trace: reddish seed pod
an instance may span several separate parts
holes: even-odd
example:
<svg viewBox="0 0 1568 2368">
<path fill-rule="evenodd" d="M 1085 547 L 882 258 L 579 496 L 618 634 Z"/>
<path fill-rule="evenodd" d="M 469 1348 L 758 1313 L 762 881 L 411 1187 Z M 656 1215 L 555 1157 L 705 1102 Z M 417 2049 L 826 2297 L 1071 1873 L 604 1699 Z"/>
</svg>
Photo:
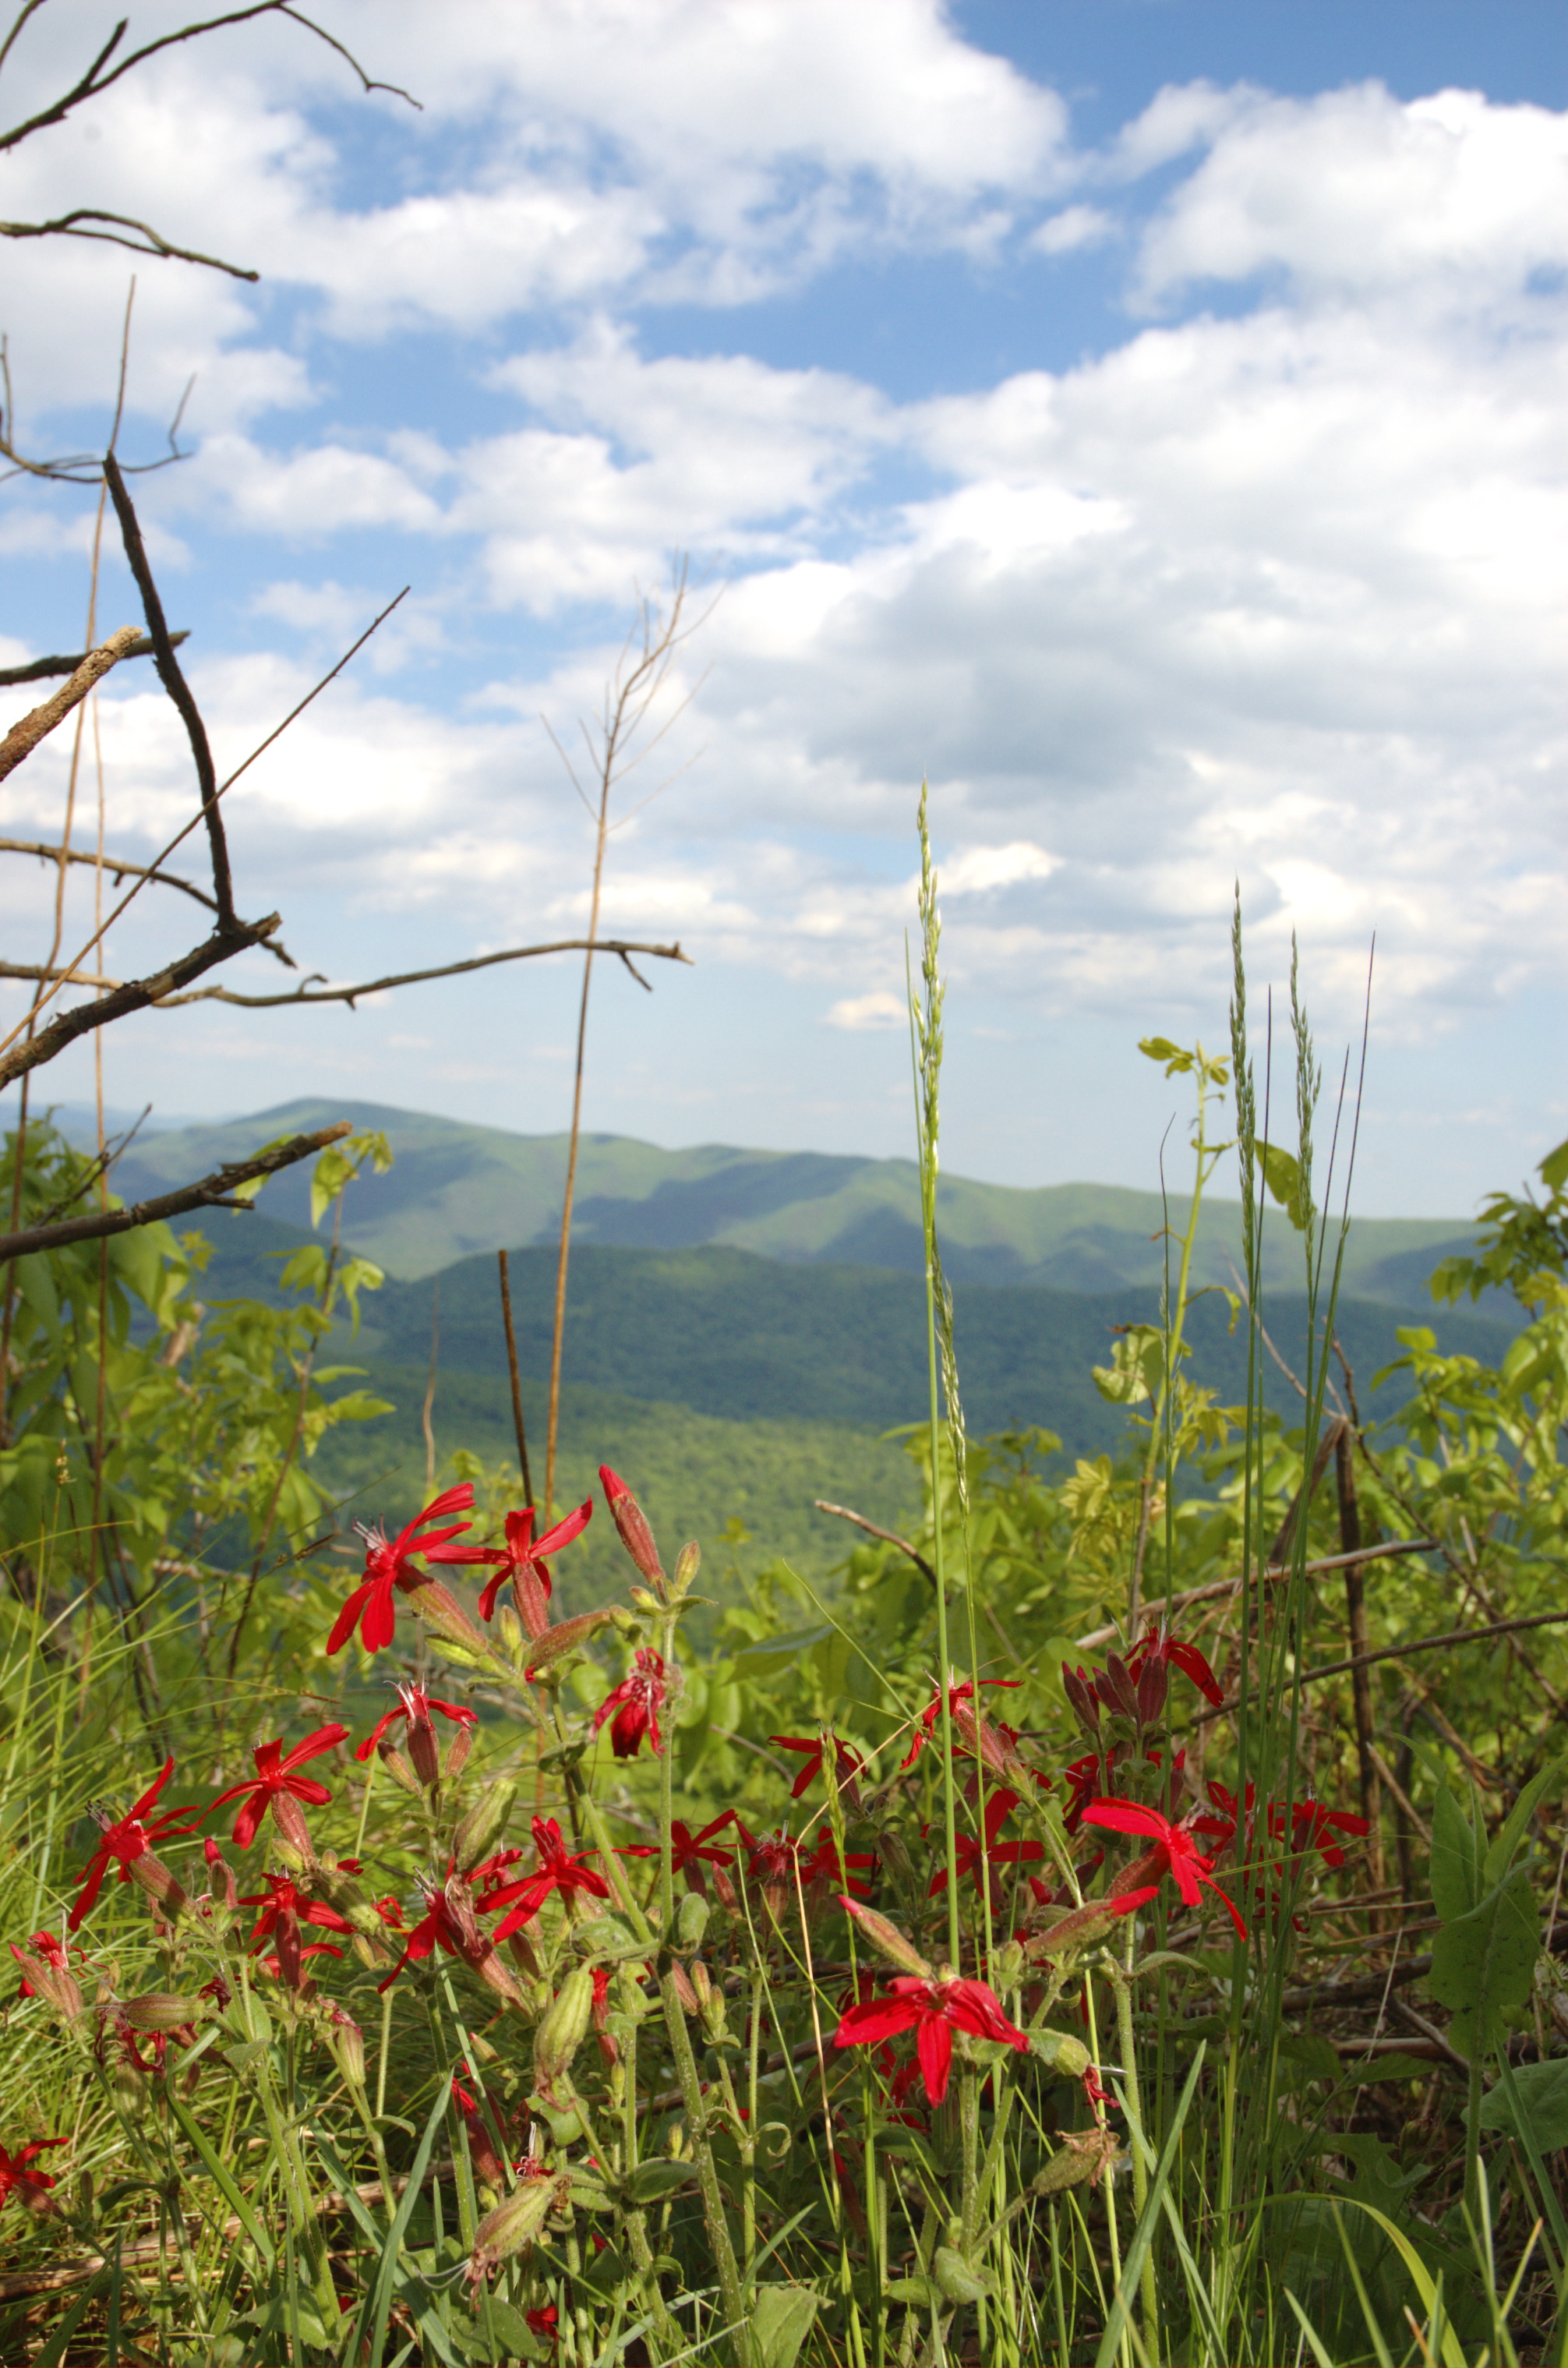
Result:
<svg viewBox="0 0 1568 2368">
<path fill-rule="evenodd" d="M 1090 1737 L 1097 1736 L 1099 1723 L 1099 1705 L 1091 1688 L 1090 1674 L 1081 1667 L 1075 1669 L 1063 1663 L 1062 1668 L 1062 1681 L 1068 1702 L 1080 1725 Z"/>
<path fill-rule="evenodd" d="M 1168 1675 L 1165 1664 L 1162 1658 L 1151 1656 L 1145 1663 L 1138 1677 L 1136 1690 L 1138 1720 L 1142 1725 L 1150 1726 L 1157 1722 L 1164 1709 L 1168 1691 Z"/>
</svg>

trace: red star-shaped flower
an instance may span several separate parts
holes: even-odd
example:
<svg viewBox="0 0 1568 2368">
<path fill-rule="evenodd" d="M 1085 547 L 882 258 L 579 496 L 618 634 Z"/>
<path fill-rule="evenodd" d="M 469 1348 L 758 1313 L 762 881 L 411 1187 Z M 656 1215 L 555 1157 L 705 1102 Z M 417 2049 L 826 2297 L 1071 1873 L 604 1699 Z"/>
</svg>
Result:
<svg viewBox="0 0 1568 2368">
<path fill-rule="evenodd" d="M 585 1857 L 569 1854 L 558 1821 L 535 1816 L 530 1823 L 540 1862 L 536 1873 L 502 1888 L 483 1902 L 485 1909 L 506 1907 L 509 1911 L 494 1932 L 495 1941 L 502 1941 L 531 1919 L 552 1892 L 558 1891 L 565 1896 L 580 1892 L 591 1897 L 608 1899 L 612 1895 L 602 1874 L 585 1865 Z"/>
<path fill-rule="evenodd" d="M 158 1776 L 123 1817 L 104 1822 L 108 1812 L 95 1812 L 100 1821 L 100 1839 L 82 1876 L 82 1888 L 68 1918 L 69 1930 L 75 1931 L 93 1907 L 110 1864 L 119 1862 L 120 1883 L 130 1880 L 137 1861 L 151 1859 L 152 1844 L 188 1833 L 200 1814 L 189 1807 L 166 1810 L 151 1818 L 148 1814 L 166 1783 L 176 1763 L 171 1754 Z"/>
<path fill-rule="evenodd" d="M 494 1575 L 485 1585 L 479 1602 L 480 1616 L 487 1622 L 492 1620 L 499 1592 L 510 1581 L 517 1615 L 528 1637 L 537 1642 L 551 1626 L 548 1608 L 552 1583 L 544 1560 L 577 1537 L 586 1527 L 594 1509 L 591 1498 L 564 1517 L 535 1542 L 532 1535 L 535 1514 L 532 1506 L 506 1515 L 504 1547 L 472 1550 L 465 1560 L 496 1565 Z"/>
<path fill-rule="evenodd" d="M 269 1807 L 284 1838 L 308 1852 L 312 1845 L 298 1803 L 324 1805 L 333 1798 L 328 1786 L 296 1772 L 307 1762 L 347 1739 L 348 1730 L 340 1724 L 331 1723 L 314 1731 L 282 1758 L 280 1738 L 255 1747 L 256 1777 L 229 1788 L 210 1804 L 209 1813 L 242 1796 L 244 1801 L 233 1827 L 233 1839 L 238 1847 L 248 1848 Z"/>
<path fill-rule="evenodd" d="M 1158 1810 L 1121 1800 L 1097 1798 L 1085 1811 L 1085 1822 L 1127 1834 L 1150 1838 L 1153 1846 L 1136 1870 L 1141 1879 L 1144 1870 L 1170 1874 L 1185 1905 L 1199 1905 L 1203 1888 L 1212 1890 L 1224 1905 L 1241 1939 L 1246 1939 L 1246 1927 L 1228 1895 L 1212 1879 L 1213 1859 L 1199 1852 L 1187 1827 L 1174 1823 Z"/>
<path fill-rule="evenodd" d="M 850 2007 L 841 2020 L 833 2043 L 838 2047 L 880 2044 L 908 2029 L 915 2028 L 919 2064 L 929 2102 L 935 2106 L 943 2102 L 949 2084 L 954 2030 L 1006 2044 L 1027 2053 L 1028 2037 L 1007 2019 L 998 1999 L 985 1984 L 972 1980 L 929 1981 L 911 1976 L 896 1976 L 890 1996 Z"/>
<path fill-rule="evenodd" d="M 1042 1861 L 1046 1853 L 1040 1843 L 1017 1840 L 1002 1844 L 997 1839 L 1001 1827 L 1021 1797 L 1006 1789 L 993 1792 L 986 1798 L 983 1824 L 983 1840 L 964 1832 L 956 1836 L 956 1852 L 959 1875 L 970 1874 L 977 1891 L 984 1892 L 983 1865 L 1017 1867 Z M 928 1896 L 947 1889 L 948 1871 L 945 1865 L 936 1872 L 929 1886 Z M 993 1911 L 1003 1904 L 994 1895 Z M 999 1885 L 992 1884 L 993 1895 L 999 1891 Z"/>
<path fill-rule="evenodd" d="M 463 1562 L 471 1558 L 463 1550 L 443 1551 L 449 1540 L 467 1531 L 472 1525 L 461 1521 L 432 1531 L 428 1526 L 457 1511 L 472 1509 L 473 1498 L 472 1484 L 465 1482 L 437 1496 L 390 1542 L 381 1529 L 360 1528 L 367 1548 L 364 1577 L 343 1605 L 327 1639 L 327 1655 L 336 1654 L 358 1624 L 364 1648 L 371 1653 L 392 1643 L 394 1631 L 393 1589 L 398 1587 L 412 1592 L 426 1582 L 411 1559 L 412 1555 L 445 1562 Z"/>
</svg>

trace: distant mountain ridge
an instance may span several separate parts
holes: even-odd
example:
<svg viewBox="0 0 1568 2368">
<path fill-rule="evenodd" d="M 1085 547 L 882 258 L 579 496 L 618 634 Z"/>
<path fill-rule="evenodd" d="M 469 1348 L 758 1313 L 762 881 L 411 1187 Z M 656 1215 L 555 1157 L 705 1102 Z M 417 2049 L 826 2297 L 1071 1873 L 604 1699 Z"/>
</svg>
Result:
<svg viewBox="0 0 1568 2368">
<path fill-rule="evenodd" d="M 617 1134 L 585 1134 L 580 1146 L 574 1240 L 591 1246 L 669 1251 L 723 1246 L 790 1265 L 830 1263 L 914 1272 L 922 1267 L 917 1169 L 912 1161 L 703 1145 L 674 1152 Z M 337 1118 L 386 1133 L 397 1156 L 390 1175 L 359 1178 L 346 1201 L 346 1235 L 400 1281 L 415 1281 L 479 1253 L 548 1244 L 558 1230 L 568 1147 L 565 1134 L 534 1136 L 371 1104 L 310 1098 L 218 1125 L 187 1127 L 136 1140 L 115 1171 L 115 1188 L 130 1199 L 166 1190 L 279 1135 L 318 1128 Z M 1028 1190 L 943 1176 L 938 1202 L 946 1264 L 953 1281 L 1091 1294 L 1157 1288 L 1165 1261 L 1159 1194 L 1082 1182 Z M 1425 1277 L 1441 1257 L 1470 1247 L 1474 1233 L 1463 1221 L 1365 1219 L 1352 1223 L 1343 1288 L 1358 1297 L 1407 1308 L 1422 1300 Z M 1231 1284 L 1241 1259 L 1239 1203 L 1209 1202 L 1194 1263 L 1199 1282 Z M 1266 1235 L 1266 1281 L 1274 1290 L 1301 1288 L 1300 1246 L 1280 1212 Z M 308 1174 L 301 1168 L 267 1184 L 262 1207 L 281 1224 L 308 1224 Z"/>
</svg>

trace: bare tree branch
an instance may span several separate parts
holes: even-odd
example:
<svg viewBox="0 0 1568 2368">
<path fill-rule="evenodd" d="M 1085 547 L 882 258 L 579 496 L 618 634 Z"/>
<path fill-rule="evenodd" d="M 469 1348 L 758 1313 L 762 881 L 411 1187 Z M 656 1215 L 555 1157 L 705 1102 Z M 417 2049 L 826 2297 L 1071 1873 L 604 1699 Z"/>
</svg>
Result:
<svg viewBox="0 0 1568 2368">
<path fill-rule="evenodd" d="M 521 959 L 594 947 L 597 951 L 618 954 L 634 976 L 638 976 L 629 958 L 633 952 L 692 965 L 678 942 L 669 945 L 625 941 L 576 939 L 507 950 L 410 973 L 394 974 L 351 986 L 314 988 L 314 978 L 288 994 L 257 996 L 213 986 L 161 999 L 160 1008 L 174 1008 L 201 1000 L 215 1000 L 246 1008 L 265 1008 L 344 1001 L 352 1008 L 358 997 L 404 985 L 466 973 Z"/>
<path fill-rule="evenodd" d="M 119 522 L 126 556 L 142 598 L 158 674 L 185 723 L 195 763 L 210 844 L 219 935 L 229 936 L 239 927 L 233 905 L 232 877 L 222 817 L 219 811 L 215 770 L 204 723 L 176 657 L 136 516 L 112 450 L 104 458 L 104 475 Z"/>
<path fill-rule="evenodd" d="M 215 902 L 206 891 L 182 877 L 152 867 L 80 848 L 67 848 L 0 837 L 0 852 L 29 855 L 56 863 L 76 864 L 113 874 L 116 887 L 123 877 L 132 877 L 179 890 L 210 911 L 216 911 Z M 0 965 L 0 975 L 51 979 L 85 976 L 80 971 L 69 973 L 50 966 Z M 291 969 L 297 966 L 278 939 L 267 939 L 263 949 Z M 118 982 L 94 977 L 89 983 L 108 986 Z"/>
<path fill-rule="evenodd" d="M 217 270 L 252 284 L 260 279 L 260 272 L 170 242 L 150 225 L 137 219 L 95 209 L 79 208 L 48 222 L 30 223 L 0 220 L 0 236 L 17 241 L 62 235 L 118 245 L 135 253 L 187 261 Z M 86 224 L 113 224 L 116 228 L 89 228 Z M 142 234 L 134 238 L 125 233 L 133 231 Z"/>
<path fill-rule="evenodd" d="M 0 668 L 0 688 L 18 686 L 31 681 L 70 675 L 84 663 L 87 653 L 69 656 L 52 655 L 41 657 L 17 667 Z M 149 636 L 142 634 L 120 654 L 125 659 L 152 655 L 153 645 Z M 176 647 L 189 638 L 188 629 L 183 629 L 169 634 L 170 646 Z"/>
<path fill-rule="evenodd" d="M 67 1244 L 115 1235 L 203 1207 L 221 1206 L 245 1209 L 252 1203 L 232 1198 L 238 1187 L 296 1164 L 353 1132 L 347 1120 L 310 1135 L 297 1136 L 244 1161 L 226 1164 L 207 1177 L 168 1194 L 118 1211 L 103 1211 L 0 1237 L 0 1262 Z"/>
<path fill-rule="evenodd" d="M 239 923 L 229 936 L 216 935 L 149 979 L 127 983 L 91 1003 L 83 1004 L 61 1015 L 31 1039 L 13 1042 L 0 1057 L 0 1089 L 25 1073 L 56 1057 L 69 1043 L 94 1030 L 163 1000 L 210 968 L 267 938 L 279 926 L 280 916 L 275 913 L 256 923 Z"/>
<path fill-rule="evenodd" d="M 63 718 L 72 711 L 140 638 L 137 628 L 125 626 L 84 657 L 70 678 L 52 697 L 15 723 L 0 744 L 0 780 L 4 780 Z"/>
<path fill-rule="evenodd" d="M 337 663 L 264 739 L 218 788 L 216 795 L 220 800 L 241 776 L 337 676 L 406 595 L 407 586 L 383 609 Z M 163 865 L 202 820 L 200 810 L 164 847 L 146 873 L 135 882 L 78 952 L 62 976 L 72 976 L 128 908 L 150 877 L 155 877 Z M 51 985 L 28 1015 L 15 1025 L 0 1042 L 0 1055 L 4 1055 L 27 1028 L 36 1020 L 38 1010 L 58 989 L 58 983 Z M 278 925 L 279 916 L 273 916 L 266 923 L 256 925 L 254 942 L 262 942 Z M 12 1075 L 0 1057 L 0 1087 Z M 231 942 L 230 952 L 238 951 L 248 939 Z M 199 974 L 194 970 L 187 976 Z"/>
</svg>

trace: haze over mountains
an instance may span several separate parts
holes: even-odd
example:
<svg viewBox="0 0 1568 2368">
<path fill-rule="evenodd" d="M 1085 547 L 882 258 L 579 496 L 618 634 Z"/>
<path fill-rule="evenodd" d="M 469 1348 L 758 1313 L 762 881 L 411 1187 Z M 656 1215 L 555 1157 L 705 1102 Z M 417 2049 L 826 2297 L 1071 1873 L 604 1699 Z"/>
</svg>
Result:
<svg viewBox="0 0 1568 2368">
<path fill-rule="evenodd" d="M 898 1526 L 913 1517 L 917 1486 L 908 1458 L 879 1436 L 922 1418 L 926 1383 L 916 1170 L 912 1163 L 703 1146 L 673 1152 L 621 1137 L 593 1134 L 582 1142 L 565 1348 L 560 1502 L 588 1493 L 599 1460 L 627 1470 L 662 1530 L 699 1537 L 722 1567 L 751 1574 L 778 1553 L 824 1576 L 844 1554 L 846 1532 L 812 1508 L 823 1496 Z M 334 1343 L 396 1411 L 332 1436 L 322 1473 L 359 1510 L 401 1518 L 419 1501 L 427 1464 L 421 1414 L 435 1357 L 437 1463 L 460 1445 L 492 1463 L 515 1457 L 494 1249 L 508 1248 L 528 1437 L 542 1440 L 565 1136 L 528 1136 L 374 1105 L 311 1099 L 228 1122 L 141 1133 L 114 1171 L 115 1190 L 131 1200 L 166 1190 L 274 1139 L 342 1119 L 386 1133 L 396 1156 L 389 1175 L 358 1179 L 345 1201 L 344 1240 L 387 1269 L 384 1288 L 362 1299 L 359 1334 Z M 1164 1257 L 1160 1196 L 1081 1183 L 1026 1191 L 945 1178 L 939 1203 L 971 1437 L 1040 1426 L 1058 1434 L 1069 1457 L 1111 1451 L 1125 1433 L 1126 1413 L 1099 1395 L 1091 1369 L 1108 1362 L 1119 1326 L 1155 1316 Z M 1397 1375 L 1376 1389 L 1371 1377 L 1400 1354 L 1400 1326 L 1432 1324 L 1447 1348 L 1495 1360 L 1514 1328 L 1509 1306 L 1435 1310 L 1424 1283 L 1437 1259 L 1471 1240 L 1464 1224 L 1379 1220 L 1353 1224 L 1336 1326 L 1367 1414 L 1391 1415 L 1407 1394 Z M 256 1212 L 191 1219 L 213 1245 L 201 1297 L 278 1296 L 282 1261 L 309 1227 L 308 1168 L 269 1181 Z M 1221 1289 L 1209 1289 L 1191 1311 L 1192 1375 L 1234 1404 L 1244 1389 L 1245 1349 Z M 1300 1241 L 1278 1212 L 1267 1240 L 1267 1324 L 1285 1362 L 1301 1365 L 1303 1306 Z M 1240 1258 L 1238 1204 L 1210 1202 L 1196 1262 L 1199 1284 L 1233 1286 Z M 615 1561 L 609 1531 L 584 1542 L 584 1574 Z M 1270 1366 L 1267 1385 L 1289 1420 L 1299 1403 L 1290 1379 Z M 1184 1222 L 1185 1158 L 1172 1161 L 1174 1222 Z"/>
<path fill-rule="evenodd" d="M 675 1152 L 621 1136 L 585 1134 L 580 1147 L 574 1243 L 665 1252 L 717 1245 L 790 1264 L 847 1264 L 910 1273 L 922 1270 L 917 1172 L 914 1162 L 747 1150 L 714 1144 Z M 472 1254 L 552 1242 L 558 1231 L 568 1144 L 565 1134 L 531 1136 L 375 1105 L 307 1099 L 220 1125 L 189 1127 L 137 1140 L 115 1171 L 118 1189 L 131 1199 L 166 1189 L 279 1136 L 322 1127 L 338 1117 L 386 1133 L 396 1156 L 389 1175 L 359 1178 L 346 1203 L 346 1228 L 356 1246 L 402 1281 L 418 1280 Z M 952 1281 L 1090 1293 L 1157 1288 L 1164 1267 L 1160 1195 L 1079 1182 L 1029 1190 L 943 1177 L 938 1202 L 946 1266 Z M 1471 1229 L 1462 1222 L 1374 1219 L 1353 1224 L 1343 1286 L 1347 1292 L 1395 1305 L 1420 1305 L 1425 1279 L 1440 1257 L 1468 1245 Z M 1208 1202 L 1195 1265 L 1201 1282 L 1232 1283 L 1241 1261 L 1239 1203 L 1218 1197 Z M 1277 1290 L 1301 1287 L 1301 1247 L 1281 1214 L 1266 1237 L 1266 1281 Z M 301 1167 L 267 1184 L 262 1206 L 277 1222 L 309 1224 L 309 1172 Z M 1184 1224 L 1190 1165 L 1184 1151 L 1171 1157 L 1171 1213 Z"/>
</svg>

